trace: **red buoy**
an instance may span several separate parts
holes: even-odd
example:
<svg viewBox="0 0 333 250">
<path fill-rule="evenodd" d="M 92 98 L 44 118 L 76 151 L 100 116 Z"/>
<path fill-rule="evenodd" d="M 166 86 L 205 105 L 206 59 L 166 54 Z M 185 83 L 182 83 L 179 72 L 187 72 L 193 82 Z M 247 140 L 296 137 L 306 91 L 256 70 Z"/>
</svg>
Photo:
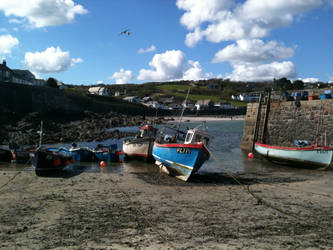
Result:
<svg viewBox="0 0 333 250">
<path fill-rule="evenodd" d="M 248 154 L 248 158 L 252 159 L 254 156 L 255 155 L 251 152 L 249 153 Z"/>
<path fill-rule="evenodd" d="M 105 161 L 101 161 L 100 163 L 100 167 L 103 168 L 107 165 L 106 164 Z"/>
</svg>

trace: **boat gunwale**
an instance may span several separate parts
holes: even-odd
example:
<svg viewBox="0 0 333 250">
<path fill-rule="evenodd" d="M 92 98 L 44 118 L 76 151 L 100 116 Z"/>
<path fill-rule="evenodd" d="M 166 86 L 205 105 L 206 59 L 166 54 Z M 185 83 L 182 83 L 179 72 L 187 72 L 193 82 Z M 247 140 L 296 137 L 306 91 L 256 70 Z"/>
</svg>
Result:
<svg viewBox="0 0 333 250">
<path fill-rule="evenodd" d="M 310 147 L 292 147 L 278 146 L 270 145 L 259 143 L 256 142 L 255 145 L 262 146 L 260 147 L 267 148 L 281 150 L 287 150 L 302 151 L 319 150 L 332 150 L 332 147 L 328 146 L 318 146 L 314 145 Z"/>
<path fill-rule="evenodd" d="M 196 144 L 192 144 L 174 143 L 170 143 L 162 144 L 155 141 L 154 144 L 154 146 L 162 147 L 175 148 L 183 147 L 184 148 L 190 148 L 203 149 L 205 153 L 206 153 L 208 157 L 210 157 L 210 153 L 205 144 L 201 143 Z"/>
</svg>

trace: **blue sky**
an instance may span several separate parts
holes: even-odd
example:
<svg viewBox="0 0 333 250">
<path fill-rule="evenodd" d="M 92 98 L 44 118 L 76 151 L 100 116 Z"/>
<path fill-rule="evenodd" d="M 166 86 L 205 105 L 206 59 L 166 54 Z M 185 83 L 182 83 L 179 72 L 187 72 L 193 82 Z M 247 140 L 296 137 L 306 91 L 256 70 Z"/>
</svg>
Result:
<svg viewBox="0 0 333 250">
<path fill-rule="evenodd" d="M 28 69 L 40 78 L 53 77 L 68 84 L 95 84 L 101 81 L 108 84 L 141 83 L 155 81 L 161 82 L 184 79 L 191 80 L 214 78 L 227 78 L 238 81 L 261 81 L 284 77 L 294 80 L 299 79 L 306 81 L 333 81 L 333 0 L 160 0 L 81 0 L 0 0 L 0 54 L 10 68 Z M 130 35 L 119 33 L 127 29 L 130 31 Z"/>
</svg>

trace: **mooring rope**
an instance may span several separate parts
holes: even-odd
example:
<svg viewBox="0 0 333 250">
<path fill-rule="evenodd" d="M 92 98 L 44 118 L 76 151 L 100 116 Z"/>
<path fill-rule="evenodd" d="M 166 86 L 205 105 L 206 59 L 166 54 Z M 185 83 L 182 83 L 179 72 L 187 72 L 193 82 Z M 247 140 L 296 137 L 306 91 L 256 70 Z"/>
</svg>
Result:
<svg viewBox="0 0 333 250">
<path fill-rule="evenodd" d="M 111 178 L 110 178 L 112 183 L 113 183 L 117 186 L 119 191 L 126 197 L 129 202 L 137 211 L 139 213 L 143 216 L 144 219 L 147 224 L 150 225 L 154 232 L 158 235 L 169 245 L 171 249 L 177 249 L 170 241 L 165 235 L 165 233 L 163 233 L 157 228 L 154 225 L 151 221 L 137 205 L 132 201 L 131 197 L 126 191 L 122 190 L 120 186 L 118 185 L 117 181 L 115 181 Z"/>
<path fill-rule="evenodd" d="M 0 188 L 0 190 L 6 186 L 18 176 L 18 175 L 22 172 L 20 171 L 18 172 L 11 178 L 6 182 L 8 183 L 3 184 Z"/>
<path fill-rule="evenodd" d="M 309 217 L 307 218 L 302 217 L 290 212 L 284 210 L 272 204 L 263 198 L 253 193 L 254 192 L 250 190 L 250 185 L 246 185 L 242 183 L 232 174 L 226 171 L 226 174 L 230 177 L 246 191 L 255 199 L 257 200 L 258 204 L 264 204 L 265 206 L 277 211 L 281 213 L 282 214 L 292 217 L 304 222 L 306 224 L 310 225 L 314 227 L 318 227 L 322 229 L 330 231 L 333 233 L 333 229 L 325 226 L 322 226 L 317 223 L 312 222 L 313 219 Z M 207 147 L 207 149 L 210 154 L 217 163 L 223 165 Z"/>
</svg>

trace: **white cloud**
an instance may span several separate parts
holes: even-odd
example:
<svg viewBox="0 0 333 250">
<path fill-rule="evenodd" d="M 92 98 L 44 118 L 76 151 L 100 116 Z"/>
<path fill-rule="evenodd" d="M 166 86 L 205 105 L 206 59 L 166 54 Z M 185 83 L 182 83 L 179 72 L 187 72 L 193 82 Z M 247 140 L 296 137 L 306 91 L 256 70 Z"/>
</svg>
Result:
<svg viewBox="0 0 333 250">
<path fill-rule="evenodd" d="M 50 47 L 45 50 L 46 51 L 31 53 L 33 52 L 29 52 L 25 53 L 25 64 L 27 68 L 33 71 L 40 73 L 46 73 L 59 72 L 66 71 L 69 67 L 75 64 L 84 61 L 80 58 L 70 58 L 70 53 L 67 51 L 63 51 L 58 47 Z"/>
<path fill-rule="evenodd" d="M 328 83 L 333 83 L 333 76 L 329 77 L 328 78 Z"/>
<path fill-rule="evenodd" d="M 294 64 L 289 61 L 284 62 L 274 62 L 269 64 L 255 65 L 235 65 L 232 74 L 225 77 L 235 81 L 269 81 L 274 79 L 274 78 L 278 79 L 283 77 L 290 78 L 294 78 L 296 75 L 296 70 Z"/>
<path fill-rule="evenodd" d="M 0 0 L 0 11 L 3 10 L 6 16 L 14 16 L 20 18 L 29 23 L 32 27 L 37 28 L 59 25 L 72 22 L 75 18 L 76 15 L 85 14 L 88 12 L 82 5 L 76 4 L 71 0 L 23 0 Z M 16 22 L 21 21 L 16 18 Z"/>
<path fill-rule="evenodd" d="M 212 61 L 213 63 L 230 62 L 233 68 L 232 74 L 226 76 L 232 80 L 241 81 L 261 81 L 272 80 L 273 78 L 290 77 L 292 78 L 296 76 L 296 69 L 292 62 L 278 62 L 278 61 L 292 57 L 295 49 L 286 47 L 281 43 L 280 45 L 275 41 L 270 41 L 266 43 L 258 39 L 251 40 L 239 40 L 216 53 Z"/>
<path fill-rule="evenodd" d="M 199 61 L 188 60 L 186 65 L 185 59 L 185 55 L 182 51 L 178 50 L 171 50 L 161 54 L 155 54 L 152 60 L 149 64 L 153 69 L 152 70 L 146 69 L 141 69 L 137 78 L 138 80 L 153 81 L 161 81 L 184 80 L 198 80 L 202 79 L 213 78 L 213 73 L 205 73 Z"/>
<path fill-rule="evenodd" d="M 130 83 L 130 82 L 134 77 L 133 72 L 129 70 L 124 70 L 122 67 L 119 72 L 115 72 L 109 79 L 116 79 L 116 84 L 121 84 Z"/>
<path fill-rule="evenodd" d="M 166 81 L 178 79 L 182 78 L 183 74 L 183 67 L 185 58 L 185 54 L 179 50 L 171 50 L 161 54 L 155 54 L 152 60 L 149 64 L 152 69 L 141 69 L 137 78 L 138 80 L 153 81 Z"/>
<path fill-rule="evenodd" d="M 186 35 L 185 45 L 192 47 L 195 46 L 197 42 L 204 38 L 211 42 L 218 43 L 222 41 L 255 38 L 261 38 L 267 36 L 272 29 L 288 25 L 292 22 L 295 16 L 316 8 L 322 4 L 322 1 L 314 0 L 247 0 L 243 3 L 236 4 L 236 1 L 226 0 L 177 0 L 177 7 L 186 11 L 181 18 L 181 23 L 191 32 Z"/>
<path fill-rule="evenodd" d="M 152 52 L 156 50 L 156 47 L 153 45 L 150 46 L 150 47 L 146 49 L 140 48 L 138 51 L 139 54 L 150 52 Z"/>
<path fill-rule="evenodd" d="M 10 54 L 12 49 L 19 44 L 19 40 L 17 38 L 10 35 L 1 35 L 0 38 L 0 55 L 6 54 Z"/>
<path fill-rule="evenodd" d="M 302 78 L 304 79 L 300 78 L 298 79 L 301 80 L 306 83 L 316 83 L 320 81 L 318 78 Z"/>
<path fill-rule="evenodd" d="M 234 64 L 257 63 L 268 62 L 272 62 L 274 61 L 292 57 L 295 51 L 291 48 L 286 47 L 282 44 L 279 44 L 275 41 L 270 41 L 265 44 L 262 40 L 256 39 L 252 40 L 240 40 L 236 41 L 236 43 L 229 45 L 216 53 L 212 61 L 214 63 L 224 62 L 228 61 Z"/>
<path fill-rule="evenodd" d="M 202 67 L 198 61 L 194 61 L 190 60 L 188 62 L 189 67 L 188 68 L 183 74 L 183 79 L 186 80 L 196 80 L 205 79 L 213 77 L 213 74 L 211 73 L 204 73 L 204 71 Z"/>
</svg>

